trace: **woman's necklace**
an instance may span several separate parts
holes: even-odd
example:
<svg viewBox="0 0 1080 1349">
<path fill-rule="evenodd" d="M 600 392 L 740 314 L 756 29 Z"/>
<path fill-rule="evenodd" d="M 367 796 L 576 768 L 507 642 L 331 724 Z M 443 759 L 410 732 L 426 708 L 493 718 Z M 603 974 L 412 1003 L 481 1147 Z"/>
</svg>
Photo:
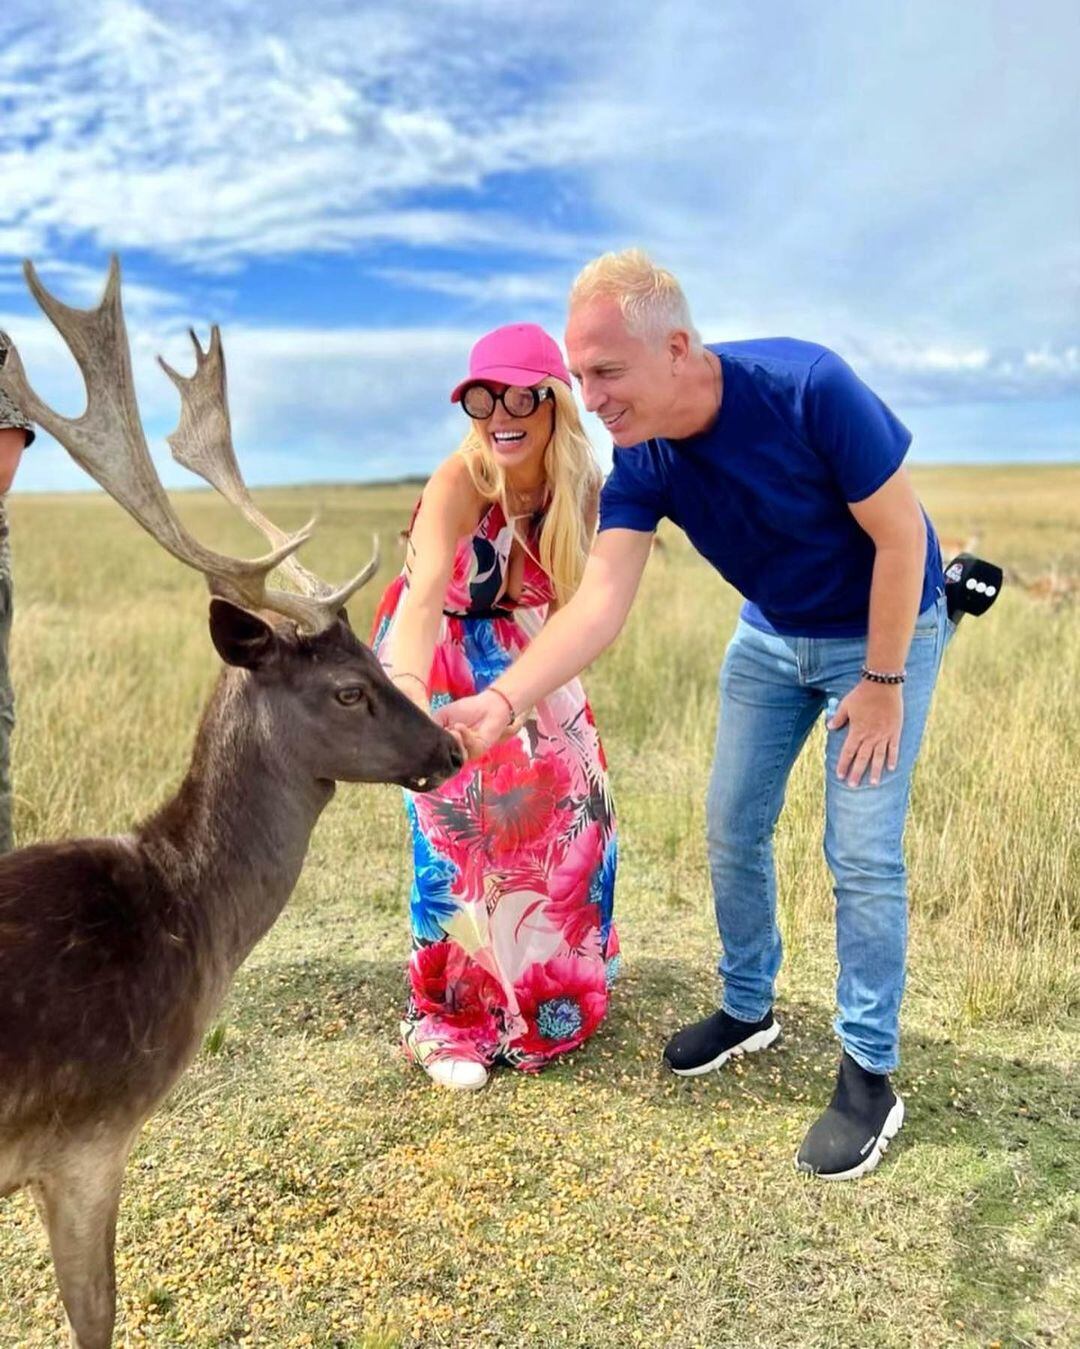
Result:
<svg viewBox="0 0 1080 1349">
<path fill-rule="evenodd" d="M 523 492 L 513 488 L 508 483 L 506 488 L 507 503 L 513 516 L 517 518 L 536 514 L 543 504 L 547 493 L 547 481 L 542 481 L 538 486 L 528 491 Z"/>
</svg>

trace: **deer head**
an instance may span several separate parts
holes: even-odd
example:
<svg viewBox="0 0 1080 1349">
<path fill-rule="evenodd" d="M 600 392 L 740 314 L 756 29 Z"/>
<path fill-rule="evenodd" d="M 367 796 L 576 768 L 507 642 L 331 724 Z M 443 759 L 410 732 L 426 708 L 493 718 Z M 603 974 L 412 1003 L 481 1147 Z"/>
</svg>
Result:
<svg viewBox="0 0 1080 1349">
<path fill-rule="evenodd" d="M 92 310 L 69 308 L 43 287 L 31 262 L 24 265 L 28 286 L 76 359 L 87 390 L 87 406 L 80 418 L 63 418 L 40 399 L 28 383 L 17 348 L 12 343 L 0 375 L 0 388 L 68 450 L 75 460 L 171 554 L 203 575 L 212 594 L 210 629 L 217 651 L 229 665 L 246 669 L 276 735 L 290 740 L 305 771 L 322 780 L 393 781 L 415 788 L 436 784 L 461 765 L 458 747 L 389 682 L 372 655 L 350 630 L 343 606 L 375 573 L 378 563 L 378 539 L 371 559 L 350 581 L 336 590 L 304 568 L 292 554 L 310 537 L 311 525 L 288 536 L 258 510 L 241 476 L 233 449 L 221 336 L 215 325 L 205 351 L 192 331 L 196 364 L 193 374 L 185 377 L 158 358 L 181 395 L 181 416 L 176 430 L 167 438 L 175 460 L 206 480 L 270 541 L 272 552 L 250 561 L 213 553 L 192 537 L 177 518 L 151 461 L 137 406 L 121 300 L 119 260 L 113 256 L 102 302 Z M 270 588 L 266 578 L 277 567 L 299 588 L 296 592 Z"/>
<path fill-rule="evenodd" d="M 317 633 L 305 633 L 293 623 L 274 622 L 217 596 L 210 603 L 210 632 L 217 652 L 228 665 L 248 670 L 249 694 L 267 737 L 273 739 L 273 761 L 288 766 L 288 773 L 330 782 L 393 782 L 417 792 L 438 785 L 459 768 L 464 760 L 459 748 L 389 680 L 369 648 L 357 639 L 344 617 Z"/>
</svg>

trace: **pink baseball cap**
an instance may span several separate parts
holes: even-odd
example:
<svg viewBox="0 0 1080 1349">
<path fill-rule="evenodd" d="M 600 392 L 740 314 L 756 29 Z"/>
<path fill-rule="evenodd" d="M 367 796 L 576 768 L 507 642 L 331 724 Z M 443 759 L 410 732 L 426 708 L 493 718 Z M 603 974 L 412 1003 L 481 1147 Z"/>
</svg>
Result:
<svg viewBox="0 0 1080 1349">
<path fill-rule="evenodd" d="M 541 327 L 527 322 L 501 327 L 479 339 L 471 349 L 468 376 L 455 387 L 451 394 L 451 402 L 458 402 L 468 384 L 483 380 L 504 384 L 527 387 L 536 384 L 546 377 L 557 378 L 570 387 L 571 380 L 558 345 Z"/>
</svg>

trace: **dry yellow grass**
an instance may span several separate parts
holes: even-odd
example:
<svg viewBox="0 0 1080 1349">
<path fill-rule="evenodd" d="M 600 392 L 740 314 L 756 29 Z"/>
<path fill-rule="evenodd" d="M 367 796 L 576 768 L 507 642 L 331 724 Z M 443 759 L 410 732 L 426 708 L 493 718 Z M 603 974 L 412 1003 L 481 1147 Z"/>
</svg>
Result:
<svg viewBox="0 0 1080 1349">
<path fill-rule="evenodd" d="M 901 1085 L 910 1122 L 880 1172 L 860 1186 L 821 1187 L 793 1174 L 789 1157 L 829 1089 L 836 1056 L 831 1034 L 831 898 L 821 853 L 820 745 L 811 745 L 793 780 L 776 847 L 787 954 L 781 992 L 782 1047 L 726 1074 L 684 1083 L 659 1069 L 659 1050 L 671 1029 L 710 1007 L 715 942 L 705 872 L 701 805 L 714 725 L 716 671 L 737 600 L 672 531 L 652 562 L 628 632 L 587 678 L 611 764 L 624 845 L 617 904 L 628 970 L 607 1023 L 585 1050 L 535 1080 L 500 1073 L 478 1099 L 436 1093 L 396 1052 L 409 859 L 395 790 L 344 788 L 320 824 L 293 904 L 244 970 L 203 1055 L 144 1134 L 129 1171 L 119 1237 L 122 1342 L 134 1346 L 620 1346 L 968 1346 L 1076 1342 L 1078 1177 L 1075 1054 L 1068 1021 L 1077 999 L 1080 624 L 1075 608 L 1042 606 L 1012 588 L 983 620 L 967 620 L 949 653 L 915 790 L 909 836 L 914 930 Z M 17 828 L 23 840 L 124 828 L 177 785 L 214 668 L 201 582 L 155 548 L 117 508 L 98 497 L 14 498 Z M 922 470 L 917 483 L 943 533 L 978 533 L 985 554 L 1030 570 L 1080 570 L 1080 470 Z M 335 579 L 355 569 L 377 527 L 391 555 L 411 489 L 262 492 L 263 508 L 289 526 L 321 507 L 321 524 L 306 560 Z M 56 1344 L 60 1317 L 43 1240 L 29 1203 L 19 1196 L 0 1208 L 0 1346 Z M 260 552 L 263 545 L 207 494 L 180 495 L 181 515 L 212 546 Z M 355 627 L 365 631 L 375 594 L 356 605 Z"/>
</svg>

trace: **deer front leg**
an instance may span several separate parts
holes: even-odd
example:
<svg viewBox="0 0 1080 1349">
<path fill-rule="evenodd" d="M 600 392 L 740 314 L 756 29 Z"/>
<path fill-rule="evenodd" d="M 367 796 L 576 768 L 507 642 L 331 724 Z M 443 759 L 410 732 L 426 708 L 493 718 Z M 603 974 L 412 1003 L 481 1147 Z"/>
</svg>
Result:
<svg viewBox="0 0 1080 1349">
<path fill-rule="evenodd" d="M 122 1177 L 130 1141 L 126 1136 L 118 1147 L 104 1149 L 99 1145 L 68 1151 L 59 1164 L 30 1187 L 47 1232 L 60 1294 L 69 1321 L 71 1349 L 110 1349 L 115 1317 L 115 1275 L 114 1254 L 116 1222 Z"/>
</svg>

